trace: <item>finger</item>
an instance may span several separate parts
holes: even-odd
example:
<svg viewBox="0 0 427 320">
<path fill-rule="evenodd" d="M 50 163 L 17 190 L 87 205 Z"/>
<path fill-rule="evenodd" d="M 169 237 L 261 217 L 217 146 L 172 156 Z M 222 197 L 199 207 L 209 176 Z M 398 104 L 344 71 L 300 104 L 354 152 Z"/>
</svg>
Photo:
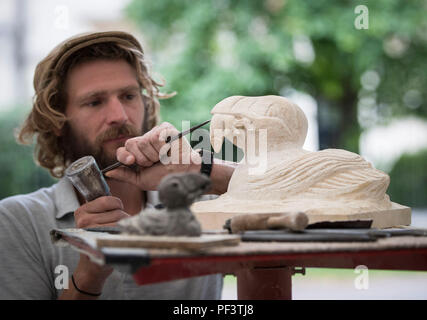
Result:
<svg viewBox="0 0 427 320">
<path fill-rule="evenodd" d="M 97 224 L 102 225 L 110 223 L 114 223 L 124 218 L 126 218 L 130 216 L 130 215 L 126 213 L 122 210 L 112 210 L 114 211 L 110 211 L 97 214 L 89 214 L 88 212 L 86 219 L 90 220 L 90 224 Z"/>
<path fill-rule="evenodd" d="M 130 152 L 135 158 L 138 165 L 143 166 L 151 166 L 153 163 L 147 157 L 144 153 L 143 149 L 145 148 L 143 147 L 139 147 L 145 145 L 144 140 L 148 139 L 144 137 L 139 137 L 137 138 L 131 139 L 127 141 L 125 145 L 126 151 Z M 142 144 L 141 142 L 142 139 Z"/>
<path fill-rule="evenodd" d="M 84 227 L 85 228 L 89 228 L 104 227 L 115 227 L 117 226 L 117 222 L 119 221 L 111 223 L 105 224 L 101 224 L 103 225 L 96 224 L 92 226 Z"/>
<path fill-rule="evenodd" d="M 122 210 L 124 209 L 122 201 L 118 198 L 113 196 L 103 196 L 82 205 L 79 209 L 77 209 L 78 214 L 80 212 L 97 213 L 109 211 L 117 209 L 121 209 Z"/>
<path fill-rule="evenodd" d="M 137 142 L 139 148 L 145 156 L 151 163 L 151 165 L 159 161 L 159 152 L 153 144 L 152 142 L 153 138 L 151 134 L 150 136 L 147 137 L 147 139 L 141 140 Z"/>
<path fill-rule="evenodd" d="M 141 190 L 157 190 L 159 184 L 163 177 L 174 172 L 170 170 L 171 166 L 165 166 L 159 162 L 150 167 L 140 171 L 138 175 L 138 181 L 137 185 L 139 186 Z"/>
<path fill-rule="evenodd" d="M 134 144 L 133 148 L 137 148 L 143 155 L 145 159 L 144 164 L 144 166 L 151 166 L 153 163 L 158 162 L 159 158 L 158 152 L 155 148 L 151 143 L 152 138 L 154 134 L 150 132 L 143 136 L 144 137 L 139 137 L 132 141 Z"/>
<path fill-rule="evenodd" d="M 84 228 L 100 226 L 114 225 L 118 221 L 122 219 L 130 217 L 130 215 L 121 210 L 114 210 L 112 211 L 95 214 L 87 213 L 83 214 L 76 218 L 76 226 L 79 228 Z"/>
<path fill-rule="evenodd" d="M 157 140 L 162 143 L 166 143 L 166 139 L 169 137 L 171 137 L 171 138 L 176 136 L 180 133 L 174 126 L 169 123 L 162 123 L 164 124 L 160 125 L 156 132 L 158 134 L 158 138 Z"/>
<path fill-rule="evenodd" d="M 133 165 L 136 160 L 133 154 L 128 151 L 125 147 L 121 147 L 117 149 L 116 154 L 117 160 L 122 163 L 126 165 Z"/>
<path fill-rule="evenodd" d="M 106 173 L 105 174 L 106 177 L 120 181 L 136 184 L 137 183 L 138 173 L 131 169 L 122 166 L 122 167 L 117 168 Z M 143 171 L 141 168 L 140 172 Z"/>
<path fill-rule="evenodd" d="M 159 162 L 148 168 L 142 168 L 137 172 L 136 172 L 125 167 L 121 167 L 108 172 L 104 175 L 108 178 L 115 179 L 121 181 L 125 181 L 133 184 L 142 190 L 156 190 L 161 179 L 168 174 L 173 173 L 167 168 L 171 168 L 169 166 L 165 166 Z"/>
<path fill-rule="evenodd" d="M 160 152 L 160 150 L 166 143 L 166 139 L 169 137 L 173 137 L 179 134 L 179 132 L 174 126 L 169 123 L 164 122 L 166 123 L 163 123 L 156 129 L 155 134 L 151 142 L 158 152 Z"/>
<path fill-rule="evenodd" d="M 185 136 L 180 139 L 172 142 L 171 145 L 171 153 L 170 151 L 171 160 L 173 164 L 190 164 L 191 162 L 191 153 L 192 149 Z"/>
</svg>

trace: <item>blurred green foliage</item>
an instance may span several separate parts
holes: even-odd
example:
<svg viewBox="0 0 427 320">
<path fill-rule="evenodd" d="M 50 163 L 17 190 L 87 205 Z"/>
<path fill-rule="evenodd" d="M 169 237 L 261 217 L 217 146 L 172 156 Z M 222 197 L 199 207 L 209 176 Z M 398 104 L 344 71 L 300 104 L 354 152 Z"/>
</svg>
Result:
<svg viewBox="0 0 427 320">
<path fill-rule="evenodd" d="M 35 165 L 33 159 L 33 147 L 17 145 L 14 136 L 15 129 L 21 124 L 24 114 L 18 111 L 13 111 L 0 114 L 0 144 L 1 148 L 0 167 L 0 199 L 17 194 L 27 193 L 32 192 L 41 187 L 50 186 L 55 180 L 49 175 L 48 171 L 41 168 Z M 16 110 L 23 110 L 17 107 Z"/>
<path fill-rule="evenodd" d="M 427 172 L 426 168 L 427 160 L 427 149 L 414 154 L 403 154 L 395 164 L 389 175 L 390 175 L 390 184 L 388 192 L 392 201 L 414 207 L 427 207 Z"/>
<path fill-rule="evenodd" d="M 133 0 L 127 10 L 127 14 L 140 28 L 147 46 L 146 50 L 153 61 L 153 69 L 167 81 L 163 92 L 178 92 L 175 97 L 162 101 L 161 117 L 180 128 L 182 120 L 191 120 L 192 125 L 210 118 L 210 111 L 217 102 L 231 95 L 284 95 L 291 88 L 308 93 L 317 101 L 320 139 L 320 148 L 336 147 L 358 152 L 360 132 L 370 126 L 386 122 L 394 117 L 409 114 L 427 118 L 426 93 L 427 89 L 427 39 L 426 0 L 373 0 L 365 1 L 319 0 L 315 1 L 277 0 L 250 1 L 236 0 L 195 1 L 189 0 Z M 33 148 L 16 144 L 12 133 L 25 116 L 22 112 L 0 113 L 0 172 L 1 176 L 0 199 L 13 194 L 30 192 L 54 182 L 47 171 L 34 165 Z M 412 206 L 426 206 L 425 152 L 418 155 L 402 156 L 391 172 L 391 183 L 388 191 L 393 201 Z M 354 23 L 357 15 L 354 10 L 361 3 L 369 8 L 369 29 L 356 30 Z M 361 81 L 367 71 L 371 71 L 363 87 Z"/>
<path fill-rule="evenodd" d="M 286 87 L 303 91 L 313 96 L 319 105 L 320 148 L 338 147 L 357 152 L 361 129 L 358 120 L 358 104 L 360 95 L 376 100 L 369 108 L 370 126 L 395 116 L 409 113 L 426 117 L 427 59 L 427 38 L 426 1 L 386 0 L 353 1 L 331 0 L 304 1 L 288 0 L 266 0 L 262 1 L 230 0 L 203 1 L 181 0 L 142 1 L 134 0 L 127 10 L 129 16 L 136 22 L 150 47 L 155 67 L 166 80 L 166 91 L 177 91 L 178 96 L 162 102 L 162 118 L 180 127 L 181 119 L 190 119 L 196 123 L 209 118 L 209 110 L 223 98 L 233 95 L 258 95 L 281 94 Z M 355 28 L 355 7 L 361 3 L 369 8 L 369 28 L 360 30 Z M 368 70 L 373 70 L 381 82 L 375 84 L 376 78 L 366 78 L 368 89 L 362 89 L 360 78 Z M 412 108 L 405 107 L 402 100 L 410 89 L 412 90 L 406 100 Z M 302 56 L 297 59 L 293 49 L 303 48 Z M 314 51 L 314 61 L 310 56 L 310 50 Z M 331 116 L 337 117 L 337 121 L 330 121 Z"/>
<path fill-rule="evenodd" d="M 209 112 L 216 103 L 231 95 L 284 95 L 289 87 L 309 94 L 318 102 L 319 142 L 321 149 L 333 147 L 359 152 L 359 138 L 362 130 L 380 124 L 385 124 L 393 118 L 410 114 L 421 117 L 427 117 L 427 79 L 425 75 L 427 68 L 427 2 L 423 0 L 376 0 L 362 1 L 322 0 L 313 1 L 279 0 L 249 1 L 245 0 L 218 0 L 214 1 L 170 0 L 153 1 L 145 0 L 134 0 L 127 9 L 128 14 L 139 27 L 148 46 L 155 71 L 159 72 L 166 81 L 165 92 L 178 92 L 176 97 L 162 101 L 161 117 L 179 128 L 182 120 L 190 120 L 195 123 L 211 118 Z M 427 182 L 418 176 L 418 172 L 427 170 L 420 163 L 405 167 L 399 162 L 393 171 L 389 193 L 392 199 L 407 205 L 425 205 Z M 359 5 L 365 5 L 369 11 L 369 29 L 356 29 L 355 19 L 361 15 L 354 10 Z"/>
</svg>

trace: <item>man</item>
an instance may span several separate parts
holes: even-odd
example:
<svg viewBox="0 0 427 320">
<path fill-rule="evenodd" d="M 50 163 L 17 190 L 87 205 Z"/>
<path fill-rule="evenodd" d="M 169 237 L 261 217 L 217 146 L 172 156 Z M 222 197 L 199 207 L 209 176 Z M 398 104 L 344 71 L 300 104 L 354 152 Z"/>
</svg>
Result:
<svg viewBox="0 0 427 320">
<path fill-rule="evenodd" d="M 20 131 L 18 140 L 29 143 L 36 136 L 36 156 L 39 164 L 49 170 L 54 177 L 60 178 L 58 183 L 49 188 L 44 188 L 30 194 L 11 197 L 0 202 L 0 298 L 5 299 L 130 299 L 219 299 L 223 279 L 218 275 L 200 277 L 146 286 L 136 286 L 131 275 L 118 272 L 110 267 L 101 267 L 92 263 L 84 254 L 80 255 L 68 248 L 63 249 L 51 244 L 48 232 L 54 228 L 80 228 L 115 225 L 119 220 L 139 213 L 143 209 L 158 204 L 156 188 L 161 179 L 168 174 L 178 172 L 200 172 L 202 164 L 199 153 L 192 149 L 185 139 L 174 142 L 180 159 L 191 159 L 186 163 L 182 161 L 165 164 L 158 160 L 165 145 L 165 137 L 179 132 L 172 125 L 165 123 L 156 126 L 159 107 L 157 99 L 162 97 L 158 84 L 148 74 L 141 46 L 132 35 L 122 32 L 102 32 L 78 36 L 68 40 L 58 46 L 37 66 L 34 77 L 35 97 L 32 110 Z M 140 170 L 133 170 L 123 167 L 109 172 L 107 180 L 112 196 L 101 197 L 86 203 L 64 176 L 65 169 L 72 162 L 85 155 L 93 155 L 101 169 L 117 161 L 128 165 L 137 164 Z M 220 194 L 225 192 L 234 167 L 229 164 L 215 160 L 211 168 L 212 193 Z M 66 289 L 57 288 L 55 280 L 58 275 L 58 266 L 66 266 L 72 276 Z"/>
</svg>

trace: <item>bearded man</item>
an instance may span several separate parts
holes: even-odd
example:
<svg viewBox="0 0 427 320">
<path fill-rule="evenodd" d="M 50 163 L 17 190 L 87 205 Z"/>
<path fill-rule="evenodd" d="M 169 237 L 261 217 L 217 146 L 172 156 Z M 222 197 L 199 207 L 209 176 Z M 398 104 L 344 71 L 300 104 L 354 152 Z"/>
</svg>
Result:
<svg viewBox="0 0 427 320">
<path fill-rule="evenodd" d="M 159 91 L 160 85 L 149 74 L 140 43 L 131 34 L 113 31 L 80 35 L 67 40 L 53 49 L 49 55 L 38 64 L 34 78 L 35 97 L 32 110 L 20 130 L 18 140 L 24 143 L 31 143 L 36 136 L 36 158 L 39 165 L 47 169 L 59 182 L 49 188 L 44 188 L 27 195 L 18 195 L 5 199 L 0 202 L 0 291 L 0 299 L 219 299 L 223 280 L 219 274 L 144 286 L 136 286 L 131 275 L 118 272 L 110 267 L 101 267 L 93 263 L 84 255 L 51 244 L 49 230 L 56 228 L 81 228 L 115 225 L 119 220 L 139 213 L 142 209 L 155 206 L 158 202 L 156 188 L 162 178 L 168 174 L 178 172 L 200 172 L 202 163 L 199 153 L 192 149 L 184 138 L 178 141 L 180 152 L 189 154 L 189 163 L 175 162 L 164 164 L 158 160 L 160 151 L 165 144 L 164 137 L 176 134 L 178 130 L 168 123 L 157 125 L 159 109 L 158 98 L 165 97 Z M 108 173 L 107 180 L 112 196 L 101 197 L 86 203 L 64 176 L 64 172 L 68 165 L 86 154 L 94 156 L 99 166 L 103 168 L 117 161 L 127 165 L 137 164 L 140 170 L 133 170 L 123 167 Z M 234 169 L 233 165 L 214 160 L 211 170 L 212 188 L 211 193 L 220 194 L 225 192 Z M 55 287 L 56 270 L 58 266 L 66 266 L 72 275 L 67 289 L 62 290 Z"/>
</svg>

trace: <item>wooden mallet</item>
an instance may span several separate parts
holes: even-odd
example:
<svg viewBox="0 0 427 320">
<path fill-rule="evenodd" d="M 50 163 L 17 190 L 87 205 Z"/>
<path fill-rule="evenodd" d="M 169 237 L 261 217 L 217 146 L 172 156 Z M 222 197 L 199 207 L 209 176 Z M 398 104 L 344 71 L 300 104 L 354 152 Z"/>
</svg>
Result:
<svg viewBox="0 0 427 320">
<path fill-rule="evenodd" d="M 305 229 L 308 225 L 309 220 L 307 215 L 303 212 L 289 212 L 291 213 L 275 214 L 250 214 L 238 215 L 232 218 L 230 225 L 232 233 L 236 233 L 243 232 L 249 230 L 257 230 L 278 229 L 285 228 L 289 229 L 293 231 L 301 231 Z"/>
</svg>

